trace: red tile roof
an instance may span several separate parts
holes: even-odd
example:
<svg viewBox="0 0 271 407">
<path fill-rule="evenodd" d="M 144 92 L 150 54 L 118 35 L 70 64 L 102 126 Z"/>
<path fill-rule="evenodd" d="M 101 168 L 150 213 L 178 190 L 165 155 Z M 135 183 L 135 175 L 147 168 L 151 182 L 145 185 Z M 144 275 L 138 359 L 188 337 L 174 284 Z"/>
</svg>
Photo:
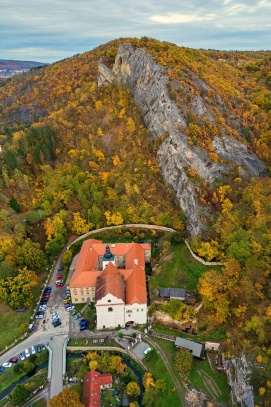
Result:
<svg viewBox="0 0 271 407">
<path fill-rule="evenodd" d="M 112 377 L 110 373 L 102 374 L 96 371 L 92 370 L 84 375 L 83 392 L 83 399 L 82 401 L 85 407 L 101 407 L 100 386 L 103 385 L 108 385 L 108 384 L 112 385 Z"/>
<path fill-rule="evenodd" d="M 108 294 L 111 294 L 121 300 L 125 303 L 125 299 L 124 280 L 123 276 L 114 265 L 110 262 L 101 274 L 97 279 L 96 284 L 95 299 L 95 303 L 100 300 Z"/>
<path fill-rule="evenodd" d="M 98 262 L 100 257 L 104 255 L 107 244 L 98 240 L 91 239 L 84 241 L 80 252 L 75 269 L 71 279 L 70 288 L 91 287 L 96 286 L 97 301 L 109 292 L 122 300 L 126 303 L 131 304 L 136 302 L 141 303 L 147 303 L 147 298 L 145 276 L 145 257 L 144 250 L 151 250 L 151 243 L 145 243 L 141 244 L 137 243 L 109 243 L 109 248 L 113 255 L 118 256 L 125 256 L 125 265 L 126 269 L 118 269 L 110 262 L 107 266 L 104 271 L 98 270 Z M 126 282 L 126 289 L 124 294 L 124 282 Z"/>
</svg>

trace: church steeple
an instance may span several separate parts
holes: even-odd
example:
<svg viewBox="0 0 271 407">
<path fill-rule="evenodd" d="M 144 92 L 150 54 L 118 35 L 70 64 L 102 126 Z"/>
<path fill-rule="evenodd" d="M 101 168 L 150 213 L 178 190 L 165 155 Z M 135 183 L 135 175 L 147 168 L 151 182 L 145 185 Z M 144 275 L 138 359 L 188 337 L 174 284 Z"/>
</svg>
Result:
<svg viewBox="0 0 271 407">
<path fill-rule="evenodd" d="M 108 263 L 111 262 L 115 265 L 115 256 L 111 253 L 109 245 L 107 243 L 105 252 L 102 258 L 103 267 L 103 271 L 104 270 Z"/>
</svg>

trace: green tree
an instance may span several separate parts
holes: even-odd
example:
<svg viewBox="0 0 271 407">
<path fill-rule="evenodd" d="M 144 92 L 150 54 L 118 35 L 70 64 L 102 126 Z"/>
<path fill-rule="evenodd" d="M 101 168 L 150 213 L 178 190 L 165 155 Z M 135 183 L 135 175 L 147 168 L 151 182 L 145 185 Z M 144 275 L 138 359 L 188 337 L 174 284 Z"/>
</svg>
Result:
<svg viewBox="0 0 271 407">
<path fill-rule="evenodd" d="M 17 384 L 12 393 L 12 402 L 14 406 L 18 406 L 22 404 L 27 400 L 30 395 L 30 391 L 26 386 L 22 384 Z"/>
<path fill-rule="evenodd" d="M 47 254 L 50 255 L 54 256 L 59 254 L 65 244 L 65 240 L 63 236 L 61 234 L 57 234 L 55 238 L 46 243 L 45 249 Z"/>
<path fill-rule="evenodd" d="M 152 387 L 150 387 L 146 389 L 143 396 L 143 405 L 146 407 L 155 407 L 157 402 L 157 395 L 155 389 Z"/>
<path fill-rule="evenodd" d="M 38 273 L 39 273 L 44 270 L 46 264 L 43 251 L 41 250 L 40 245 L 41 244 L 33 242 L 29 239 L 27 239 L 23 244 L 22 246 L 17 249 L 16 256 L 16 261 L 18 265 L 20 268 L 25 267 Z"/>
<path fill-rule="evenodd" d="M 72 251 L 68 249 L 64 252 L 64 253 L 62 257 L 62 262 L 65 267 L 68 267 L 70 265 L 72 258 Z"/>
<path fill-rule="evenodd" d="M 7 263 L 4 260 L 0 265 L 0 280 L 3 279 L 7 279 L 7 277 L 15 277 L 17 273 L 12 266 Z"/>
<path fill-rule="evenodd" d="M 16 212 L 20 212 L 20 206 L 16 198 L 14 197 L 12 197 L 9 202 L 10 207 Z"/>
<path fill-rule="evenodd" d="M 176 368 L 180 371 L 185 375 L 189 374 L 192 368 L 193 364 L 193 357 L 189 350 L 187 349 L 179 349 L 175 357 L 175 364 Z"/>
<path fill-rule="evenodd" d="M 78 393 L 66 387 L 62 392 L 50 399 L 48 403 L 48 407 L 84 407 L 84 406 L 80 401 L 80 399 Z"/>
</svg>

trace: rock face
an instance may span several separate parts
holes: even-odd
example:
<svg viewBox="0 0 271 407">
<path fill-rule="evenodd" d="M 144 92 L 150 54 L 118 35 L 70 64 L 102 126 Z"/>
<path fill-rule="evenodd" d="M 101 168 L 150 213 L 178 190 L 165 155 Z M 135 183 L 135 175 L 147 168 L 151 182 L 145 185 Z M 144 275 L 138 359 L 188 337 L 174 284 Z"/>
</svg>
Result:
<svg viewBox="0 0 271 407">
<path fill-rule="evenodd" d="M 129 88 L 148 128 L 152 138 L 166 136 L 158 151 L 158 162 L 165 180 L 169 184 L 174 188 L 181 207 L 187 218 L 187 229 L 190 234 L 201 234 L 204 228 L 204 212 L 196 197 L 196 190 L 195 180 L 187 175 L 187 169 L 193 167 L 198 175 L 209 184 L 227 175 L 233 166 L 239 166 L 243 174 L 247 176 L 258 176 L 266 171 L 265 165 L 253 154 L 249 151 L 243 143 L 228 136 L 216 137 L 212 140 L 213 150 L 224 163 L 211 162 L 207 151 L 198 146 L 188 144 L 188 140 L 184 132 L 187 126 L 185 115 L 186 109 L 180 109 L 169 94 L 170 82 L 165 69 L 154 61 L 151 55 L 143 49 L 135 48 L 130 44 L 124 43 L 120 45 L 112 70 L 106 66 L 103 60 L 99 61 L 98 86 L 115 82 Z M 211 110 L 200 96 L 192 96 L 189 108 L 198 119 L 205 117 L 211 121 L 215 120 Z M 199 89 L 210 89 L 209 85 L 201 80 L 197 79 L 197 85 Z M 221 112 L 226 108 L 220 97 L 215 95 Z"/>
</svg>

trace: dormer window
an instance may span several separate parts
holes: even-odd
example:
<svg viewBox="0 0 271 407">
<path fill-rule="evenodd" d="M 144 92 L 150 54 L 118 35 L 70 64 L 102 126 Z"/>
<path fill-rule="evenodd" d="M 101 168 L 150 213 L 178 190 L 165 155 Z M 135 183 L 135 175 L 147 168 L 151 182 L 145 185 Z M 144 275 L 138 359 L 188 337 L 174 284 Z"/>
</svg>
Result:
<svg viewBox="0 0 271 407">
<path fill-rule="evenodd" d="M 111 303 L 111 300 L 108 300 L 108 303 Z"/>
<path fill-rule="evenodd" d="M 113 308 L 111 307 L 109 307 L 108 310 L 108 312 L 113 312 Z"/>
</svg>

